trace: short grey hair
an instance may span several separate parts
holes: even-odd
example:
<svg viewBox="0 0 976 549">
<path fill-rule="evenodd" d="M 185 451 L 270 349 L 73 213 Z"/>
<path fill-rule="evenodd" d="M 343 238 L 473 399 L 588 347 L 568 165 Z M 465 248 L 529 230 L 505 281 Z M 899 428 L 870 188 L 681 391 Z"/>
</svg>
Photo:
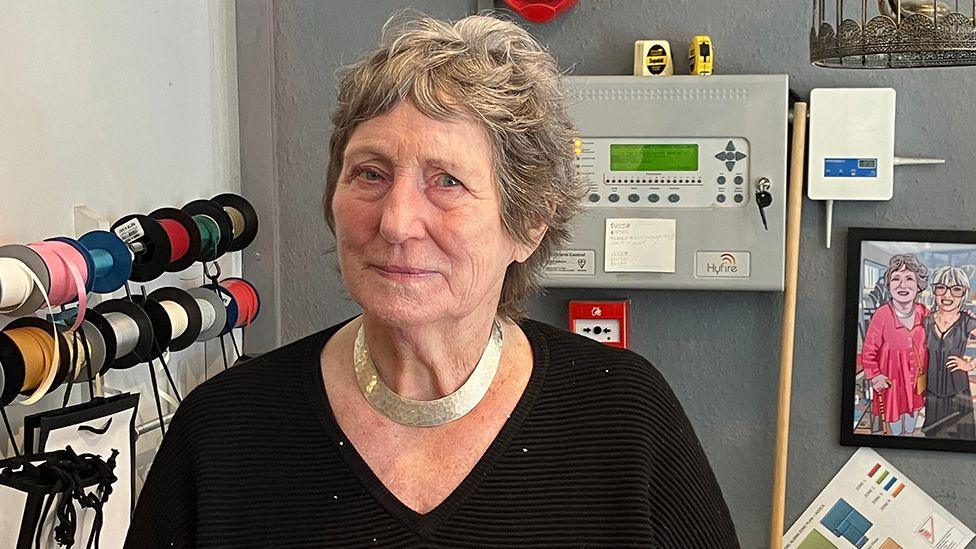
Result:
<svg viewBox="0 0 976 549">
<path fill-rule="evenodd" d="M 537 250 L 523 263 L 512 263 L 506 273 L 497 313 L 514 318 L 524 317 L 523 300 L 538 288 L 542 272 L 553 251 L 569 240 L 571 219 L 578 213 L 586 188 L 575 165 L 574 148 L 575 130 L 567 114 L 556 59 L 525 30 L 512 22 L 489 16 L 468 16 L 452 24 L 421 15 L 393 16 L 384 27 L 379 46 L 337 74 L 337 104 L 331 115 L 333 128 L 323 204 L 327 224 L 335 236 L 332 201 L 343 167 L 343 151 L 358 124 L 384 114 L 406 99 L 427 116 L 440 120 L 472 119 L 484 129 L 492 149 L 493 177 L 500 197 L 502 225 L 515 242 L 532 245 L 537 229 L 547 228 Z"/>
<path fill-rule="evenodd" d="M 939 284 L 951 287 L 954 286 L 962 286 L 966 288 L 967 295 L 971 289 L 971 283 L 969 277 L 962 268 L 947 265 L 939 267 L 932 272 L 931 284 L 935 285 Z"/>
<path fill-rule="evenodd" d="M 884 276 L 886 286 L 890 286 L 892 275 L 896 272 L 902 270 L 908 270 L 916 274 L 918 288 L 920 292 L 925 290 L 927 286 L 928 270 L 919 260 L 915 254 L 900 254 L 894 255 L 890 258 L 888 268 Z"/>
</svg>

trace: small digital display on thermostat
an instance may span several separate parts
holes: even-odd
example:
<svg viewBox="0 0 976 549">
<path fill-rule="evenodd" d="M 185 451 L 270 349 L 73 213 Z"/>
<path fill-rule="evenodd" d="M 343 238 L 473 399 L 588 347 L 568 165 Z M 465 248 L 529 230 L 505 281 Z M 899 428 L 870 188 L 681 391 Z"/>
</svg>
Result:
<svg viewBox="0 0 976 549">
<path fill-rule="evenodd" d="M 610 144 L 610 171 L 685 172 L 693 172 L 698 171 L 699 159 L 699 146 L 695 144 Z"/>
</svg>

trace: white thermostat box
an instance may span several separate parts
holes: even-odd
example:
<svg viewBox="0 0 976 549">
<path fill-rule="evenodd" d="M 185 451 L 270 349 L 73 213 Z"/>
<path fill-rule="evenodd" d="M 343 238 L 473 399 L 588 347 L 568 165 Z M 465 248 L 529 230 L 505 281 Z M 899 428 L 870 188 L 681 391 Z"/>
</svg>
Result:
<svg viewBox="0 0 976 549">
<path fill-rule="evenodd" d="M 810 103 L 808 181 L 808 197 L 813 200 L 852 200 L 875 201 L 891 200 L 893 193 L 895 114 L 896 91 L 890 88 L 863 88 L 837 89 L 824 88 L 811 90 Z"/>
</svg>

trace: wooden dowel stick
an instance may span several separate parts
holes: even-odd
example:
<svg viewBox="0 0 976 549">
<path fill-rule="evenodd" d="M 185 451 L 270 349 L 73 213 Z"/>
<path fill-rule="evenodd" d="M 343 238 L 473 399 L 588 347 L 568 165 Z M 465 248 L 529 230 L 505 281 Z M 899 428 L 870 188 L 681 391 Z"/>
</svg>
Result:
<svg viewBox="0 0 976 549">
<path fill-rule="evenodd" d="M 792 374 L 798 278 L 798 266 L 801 220 L 807 114 L 807 104 L 799 102 L 794 104 L 791 162 L 787 206 L 787 224 L 785 258 L 786 262 L 784 299 L 783 306 L 780 351 L 780 373 L 777 417 L 770 545 L 771 549 L 781 549 L 784 530 L 784 523 L 788 454 Z"/>
</svg>

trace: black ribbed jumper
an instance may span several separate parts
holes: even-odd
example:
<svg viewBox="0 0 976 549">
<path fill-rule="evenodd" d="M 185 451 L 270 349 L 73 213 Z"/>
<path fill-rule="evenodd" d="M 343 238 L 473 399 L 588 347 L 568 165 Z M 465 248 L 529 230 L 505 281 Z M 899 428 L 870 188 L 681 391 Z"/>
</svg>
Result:
<svg viewBox="0 0 976 549">
<path fill-rule="evenodd" d="M 341 325 L 314 334 L 216 376 L 191 393 L 181 405 L 155 459 L 135 512 L 125 547 L 540 547 L 650 547 L 702 549 L 739 547 L 727 507 L 691 425 L 665 380 L 651 364 L 632 352 L 610 348 L 533 320 L 519 322 L 531 345 L 535 363 L 525 392 L 503 428 L 473 470 L 445 501 L 427 514 L 416 513 L 393 496 L 371 471 L 337 426 L 324 390 L 319 358 L 323 345 Z"/>
</svg>

